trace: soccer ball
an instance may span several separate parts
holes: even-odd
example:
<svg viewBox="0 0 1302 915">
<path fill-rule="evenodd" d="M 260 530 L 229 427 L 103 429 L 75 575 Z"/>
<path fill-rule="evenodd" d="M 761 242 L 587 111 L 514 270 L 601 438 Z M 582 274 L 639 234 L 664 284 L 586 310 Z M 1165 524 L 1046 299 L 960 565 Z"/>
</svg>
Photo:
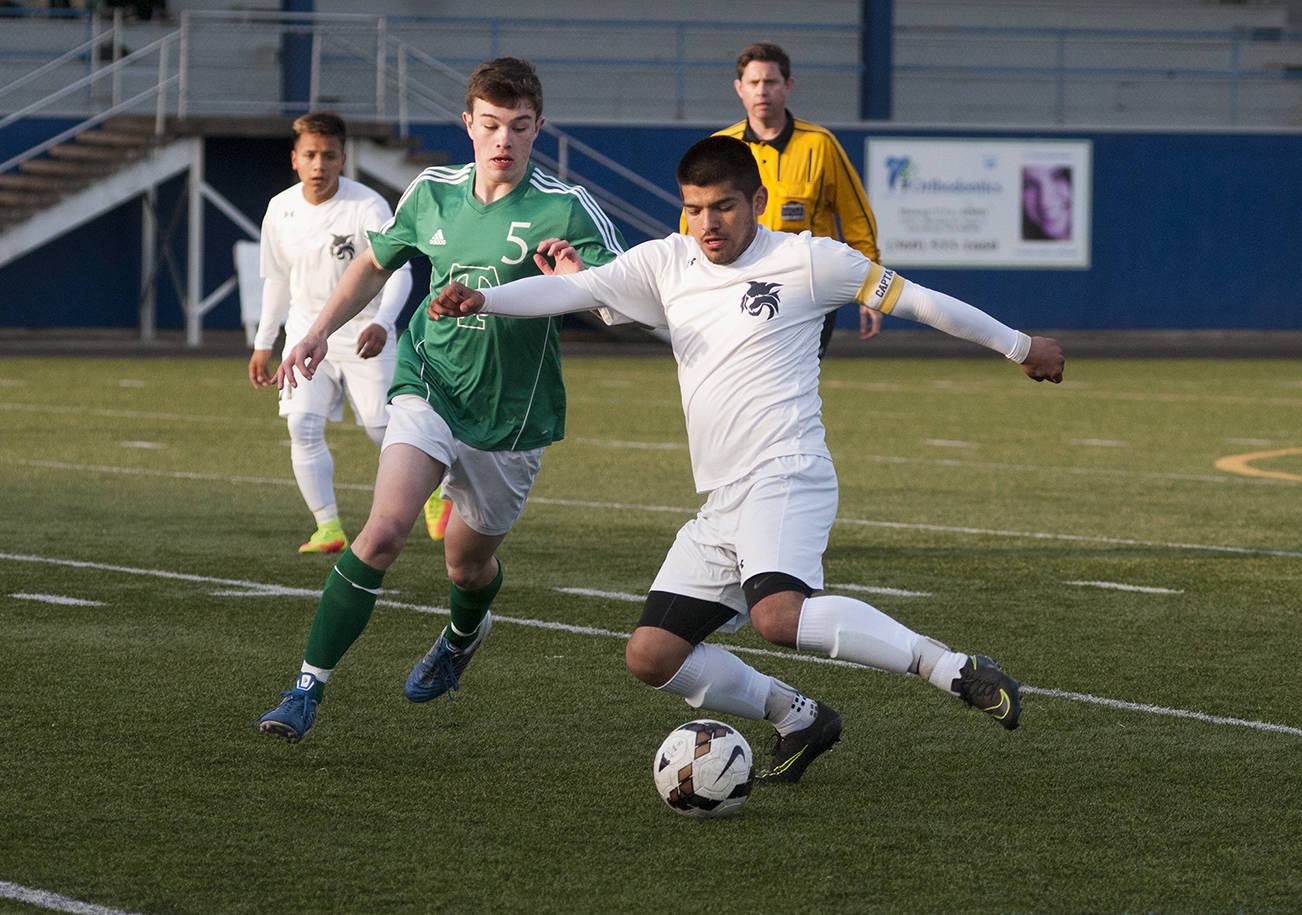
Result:
<svg viewBox="0 0 1302 915">
<path fill-rule="evenodd" d="M 702 719 L 688 722 L 672 731 L 657 750 L 653 762 L 653 774 L 656 787 L 663 800 L 679 814 L 699 817 L 717 817 L 734 814 L 750 795 L 754 778 L 752 750 L 744 737 L 732 727 L 715 720 Z"/>
</svg>

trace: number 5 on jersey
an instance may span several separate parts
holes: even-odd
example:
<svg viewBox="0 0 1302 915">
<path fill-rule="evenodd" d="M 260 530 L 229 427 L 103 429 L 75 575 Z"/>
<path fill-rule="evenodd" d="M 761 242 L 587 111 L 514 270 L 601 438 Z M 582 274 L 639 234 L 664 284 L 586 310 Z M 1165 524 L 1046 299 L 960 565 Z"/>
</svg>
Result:
<svg viewBox="0 0 1302 915">
<path fill-rule="evenodd" d="M 505 255 L 501 256 L 501 263 L 508 265 L 516 265 L 522 263 L 529 252 L 529 245 L 523 238 L 516 234 L 517 229 L 525 230 L 531 227 L 531 222 L 521 221 L 512 221 L 507 232 L 506 241 L 519 248 L 518 255 L 513 258 Z"/>
</svg>

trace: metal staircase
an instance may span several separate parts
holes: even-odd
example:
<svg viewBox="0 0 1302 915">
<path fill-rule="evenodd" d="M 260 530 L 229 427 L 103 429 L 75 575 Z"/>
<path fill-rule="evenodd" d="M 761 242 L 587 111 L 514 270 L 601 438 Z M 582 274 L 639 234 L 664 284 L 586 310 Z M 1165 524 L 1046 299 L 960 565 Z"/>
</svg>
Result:
<svg viewBox="0 0 1302 915">
<path fill-rule="evenodd" d="M 50 147 L 47 155 L 22 161 L 14 171 L 0 173 L 0 266 L 22 255 L 142 192 L 130 174 L 148 172 L 172 159 L 164 150 L 175 138 L 154 132 L 153 123 L 140 118 L 120 117 L 77 134 L 72 141 Z M 167 179 L 177 172 L 163 164 Z"/>
</svg>

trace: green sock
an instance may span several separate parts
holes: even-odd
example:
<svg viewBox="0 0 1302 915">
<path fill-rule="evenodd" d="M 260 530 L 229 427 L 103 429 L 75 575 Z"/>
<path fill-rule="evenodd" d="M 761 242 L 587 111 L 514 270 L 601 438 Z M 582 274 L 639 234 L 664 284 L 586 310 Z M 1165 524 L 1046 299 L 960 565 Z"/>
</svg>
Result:
<svg viewBox="0 0 1302 915">
<path fill-rule="evenodd" d="M 477 628 L 488 611 L 495 596 L 500 589 L 503 579 L 502 568 L 499 560 L 499 569 L 493 580 L 487 585 L 478 589 L 467 591 L 461 589 L 454 584 L 450 585 L 450 604 L 451 608 L 450 625 L 445 631 L 446 638 L 455 648 L 464 648 L 470 645 L 474 640 Z"/>
<path fill-rule="evenodd" d="M 384 572 L 369 566 L 355 555 L 350 548 L 345 550 L 332 570 L 322 593 L 309 635 L 305 656 L 308 664 L 331 671 L 367 625 L 377 599 Z"/>
</svg>

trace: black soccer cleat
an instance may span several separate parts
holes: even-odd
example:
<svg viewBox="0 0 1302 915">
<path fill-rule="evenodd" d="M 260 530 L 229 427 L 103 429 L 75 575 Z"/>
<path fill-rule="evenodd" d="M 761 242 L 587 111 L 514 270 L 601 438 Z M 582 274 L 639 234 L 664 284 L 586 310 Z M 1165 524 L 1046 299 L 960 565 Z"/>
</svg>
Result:
<svg viewBox="0 0 1302 915">
<path fill-rule="evenodd" d="M 951 687 L 963 701 L 996 719 L 1004 728 L 1011 730 L 1018 727 L 1021 708 L 1020 686 L 1018 682 L 1003 672 L 996 660 L 982 655 L 970 656 L 960 671 L 960 676 L 952 681 Z"/>
<path fill-rule="evenodd" d="M 755 776 L 755 786 L 797 782 L 814 759 L 838 742 L 842 731 L 842 720 L 838 712 L 820 702 L 813 722 L 808 727 L 785 736 L 779 735 L 776 742 L 771 767 Z"/>
</svg>

